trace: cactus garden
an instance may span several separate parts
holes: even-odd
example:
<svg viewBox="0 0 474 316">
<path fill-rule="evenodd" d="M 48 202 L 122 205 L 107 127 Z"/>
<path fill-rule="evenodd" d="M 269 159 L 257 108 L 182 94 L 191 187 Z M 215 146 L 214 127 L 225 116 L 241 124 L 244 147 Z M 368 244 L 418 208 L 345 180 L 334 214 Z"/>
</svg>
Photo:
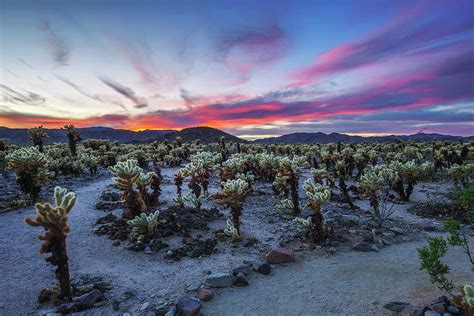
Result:
<svg viewBox="0 0 474 316">
<path fill-rule="evenodd" d="M 474 0 L 7 0 L 0 0 L 0 262 L 0 316 L 92 316 L 314 315 L 474 316 Z"/>
<path fill-rule="evenodd" d="M 33 260 L 43 273 L 28 293 L 30 311 L 55 310 L 65 313 L 90 309 L 105 312 L 143 312 L 143 299 L 150 305 L 146 309 L 164 311 L 178 309 L 183 297 L 194 295 L 201 300 L 202 310 L 217 308 L 218 299 L 206 302 L 222 286 L 246 286 L 254 282 L 265 282 L 261 275 L 275 275 L 289 268 L 278 266 L 282 262 L 330 262 L 337 267 L 341 260 L 388 260 L 398 250 L 402 259 L 428 272 L 419 278 L 429 285 L 429 293 L 445 290 L 448 304 L 468 314 L 472 309 L 470 282 L 472 261 L 472 188 L 474 177 L 472 143 L 408 142 L 353 144 L 343 143 L 289 145 L 238 143 L 226 142 L 222 139 L 217 143 L 185 142 L 178 138 L 172 142 L 156 142 L 132 145 L 91 139 L 81 140 L 75 127 L 69 125 L 64 128 L 72 144 L 44 144 L 42 153 L 35 144 L 21 146 L 10 144 L 4 147 L 5 170 L 2 180 L 17 192 L 4 207 L 2 225 L 24 216 L 27 225 L 44 229 L 42 235 L 21 226 L 26 236 L 38 236 L 41 245 L 28 237 L 29 253 L 23 252 L 10 260 L 21 260 L 26 267 Z M 453 264 L 458 275 L 452 273 L 444 259 L 453 251 L 461 256 L 464 251 L 464 265 L 457 259 Z M 375 310 L 394 309 L 388 296 Z M 218 275 L 235 268 L 228 285 Z M 35 246 L 47 262 L 41 264 Z M 95 301 L 88 305 L 81 303 L 84 297 Z M 124 271 L 132 276 L 126 281 L 121 276 Z M 450 163 L 448 157 L 456 157 L 456 163 Z M 359 263 L 363 270 L 368 264 Z"/>
</svg>

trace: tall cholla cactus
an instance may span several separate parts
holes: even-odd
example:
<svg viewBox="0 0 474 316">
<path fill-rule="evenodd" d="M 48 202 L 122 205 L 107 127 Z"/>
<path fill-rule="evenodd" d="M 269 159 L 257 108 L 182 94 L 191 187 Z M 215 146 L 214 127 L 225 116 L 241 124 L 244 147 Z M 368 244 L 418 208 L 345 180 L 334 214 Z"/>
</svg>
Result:
<svg viewBox="0 0 474 316">
<path fill-rule="evenodd" d="M 372 213 L 379 227 L 393 213 L 391 208 L 389 209 L 386 208 L 386 203 L 392 184 L 397 182 L 399 178 L 398 174 L 386 166 L 382 165 L 379 165 L 372 168 L 361 177 L 359 182 L 361 187 L 369 197 L 371 208 L 372 206 Z"/>
<path fill-rule="evenodd" d="M 467 188 L 472 182 L 474 178 L 474 164 L 470 163 L 471 164 L 466 164 L 462 165 L 454 164 L 448 171 L 449 175 L 453 178 L 456 184 L 461 184 L 462 186 Z"/>
<path fill-rule="evenodd" d="M 157 211 L 148 215 L 143 213 L 133 219 L 127 222 L 132 226 L 132 232 L 138 239 L 142 239 L 148 237 L 153 237 L 155 233 L 158 222 L 158 217 L 161 212 Z"/>
<path fill-rule="evenodd" d="M 330 237 L 332 229 L 329 223 L 325 221 L 322 215 L 321 210 L 321 206 L 326 203 L 330 199 L 331 193 L 330 188 L 326 186 L 319 184 L 315 184 L 312 179 L 305 180 L 304 187 L 305 193 L 309 200 L 307 205 L 312 210 L 310 217 L 306 222 L 301 221 L 300 226 L 302 223 L 310 225 L 309 233 L 311 241 L 314 243 L 318 243 L 323 242 Z"/>
<path fill-rule="evenodd" d="M 40 126 L 31 128 L 28 131 L 30 140 L 32 140 L 34 145 L 37 146 L 40 152 L 43 152 L 43 147 L 44 143 L 43 139 L 50 137 L 45 133 L 43 125 Z"/>
<path fill-rule="evenodd" d="M 70 230 L 67 221 L 67 216 L 75 204 L 76 200 L 76 195 L 72 192 L 67 193 L 67 190 L 60 187 L 55 187 L 54 194 L 55 206 L 48 203 L 36 203 L 36 216 L 34 219 L 30 217 L 25 218 L 25 223 L 34 227 L 43 227 L 45 231 L 44 235 L 39 235 L 38 239 L 44 242 L 40 249 L 40 253 L 51 253 L 51 256 L 46 258 L 46 261 L 57 267 L 55 273 L 60 285 L 62 299 L 67 300 L 72 298 L 68 261 L 66 238 Z"/>
<path fill-rule="evenodd" d="M 140 175 L 138 179 L 137 180 L 137 185 L 141 195 L 148 209 L 151 206 L 156 205 L 158 201 L 157 200 L 157 199 L 156 192 L 154 192 L 153 196 L 156 200 L 153 200 L 152 195 L 148 192 L 147 187 L 151 185 L 156 179 L 158 175 L 154 172 L 148 172 L 146 173 L 140 173 Z M 158 195 L 159 193 L 159 187 L 158 185 Z"/>
<path fill-rule="evenodd" d="M 22 192 L 30 195 L 33 202 L 37 201 L 42 186 L 47 184 L 52 174 L 47 167 L 48 163 L 44 155 L 35 147 L 23 147 L 6 156 L 7 165 L 6 170 L 16 170 L 16 178 Z"/>
<path fill-rule="evenodd" d="M 339 187 L 343 197 L 343 198 L 347 204 L 348 203 L 352 210 L 356 208 L 348 192 L 346 183 L 345 182 L 347 174 L 348 167 L 346 166 L 346 162 L 341 160 L 336 161 L 335 169 L 339 179 Z"/>
<path fill-rule="evenodd" d="M 119 162 L 114 166 L 109 168 L 115 176 L 113 179 L 116 183 L 117 186 L 123 190 L 122 198 L 125 202 L 125 209 L 124 218 L 133 219 L 141 213 L 146 210 L 146 205 L 140 193 L 134 190 L 134 185 L 139 180 L 142 170 L 138 165 L 138 161 L 133 159 L 123 162 Z"/>
<path fill-rule="evenodd" d="M 223 188 L 222 192 L 224 197 L 224 203 L 231 209 L 233 225 L 239 235 L 240 235 L 240 217 L 243 207 L 244 200 L 248 192 L 248 184 L 245 180 L 239 179 L 235 179 L 233 180 L 229 180 L 223 183 Z"/>
<path fill-rule="evenodd" d="M 80 140 L 81 142 L 80 132 L 73 126 L 75 125 L 63 125 L 65 126 L 60 129 L 67 131 L 67 135 L 69 143 L 69 147 L 71 154 L 74 158 L 77 154 L 77 144 Z"/>
<path fill-rule="evenodd" d="M 293 216 L 298 216 L 301 212 L 299 205 L 298 181 L 299 179 L 300 173 L 298 169 L 307 165 L 307 158 L 304 156 L 296 156 L 291 160 L 288 158 L 281 158 L 279 162 L 278 171 L 274 184 L 278 191 L 282 193 L 290 192 L 291 196 L 292 206 L 293 206 L 292 213 Z"/>
</svg>

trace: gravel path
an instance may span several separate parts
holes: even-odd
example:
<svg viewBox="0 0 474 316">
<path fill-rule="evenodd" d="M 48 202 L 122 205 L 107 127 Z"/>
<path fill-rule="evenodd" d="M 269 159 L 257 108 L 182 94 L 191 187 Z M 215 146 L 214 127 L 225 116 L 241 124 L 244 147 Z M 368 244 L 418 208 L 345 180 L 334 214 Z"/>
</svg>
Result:
<svg viewBox="0 0 474 316">
<path fill-rule="evenodd" d="M 257 275 L 251 280 L 249 288 L 230 288 L 219 291 L 215 299 L 204 306 L 209 315 L 375 315 L 383 315 L 388 312 L 382 306 L 389 301 L 405 301 L 430 300 L 443 293 L 430 283 L 424 271 L 420 271 L 416 248 L 424 245 L 426 242 L 410 242 L 389 247 L 377 252 L 365 253 L 351 252 L 327 258 L 317 258 L 313 260 L 306 258 L 286 267 L 276 269 L 273 276 L 268 277 Z M 459 249 L 449 251 L 445 261 L 452 267 L 452 275 L 456 276 L 455 280 L 459 283 L 473 279 L 464 253 Z M 470 244 L 474 244 L 473 237 Z"/>
<path fill-rule="evenodd" d="M 429 282 L 424 272 L 419 271 L 416 249 L 424 243 L 413 242 L 391 246 L 377 253 L 366 253 L 350 252 L 327 258 L 320 256 L 300 258 L 297 263 L 276 269 L 272 277 L 256 275 L 251 278 L 251 286 L 247 288 L 233 288 L 221 290 L 212 302 L 205 304 L 203 311 L 207 314 L 216 315 L 323 314 L 380 314 L 380 306 L 387 301 L 429 297 L 433 297 L 437 291 Z M 163 253 L 149 255 L 129 251 L 121 247 L 112 247 L 110 239 L 92 234 L 91 229 L 96 220 L 105 214 L 95 209 L 94 205 L 105 186 L 111 184 L 111 179 L 94 181 L 77 190 L 78 202 L 68 218 L 72 229 L 68 241 L 71 273 L 73 277 L 84 274 L 102 276 L 114 286 L 111 296 L 117 299 L 125 290 L 132 290 L 137 296 L 125 302 L 124 310 L 136 310 L 145 301 L 156 305 L 183 295 L 187 286 L 195 284 L 203 280 L 207 271 L 227 270 L 242 263 L 242 256 L 234 253 L 221 253 L 197 260 L 185 258 L 178 262 L 168 263 L 162 260 Z M 37 254 L 41 243 L 35 237 L 42 231 L 23 224 L 24 217 L 35 214 L 32 207 L 7 213 L 0 214 L 0 258 L 2 265 L 0 280 L 0 315 L 17 315 L 34 314 L 50 308 L 37 304 L 37 297 L 41 289 L 50 286 L 54 280 L 53 268 L 45 263 L 42 257 Z M 448 259 L 459 282 L 473 278 L 463 260 L 453 260 L 462 255 L 460 251 L 452 251 Z M 163 196 L 173 196 L 174 188 L 170 185 L 164 187 Z M 97 310 L 107 314 L 111 313 L 110 305 Z"/>
</svg>

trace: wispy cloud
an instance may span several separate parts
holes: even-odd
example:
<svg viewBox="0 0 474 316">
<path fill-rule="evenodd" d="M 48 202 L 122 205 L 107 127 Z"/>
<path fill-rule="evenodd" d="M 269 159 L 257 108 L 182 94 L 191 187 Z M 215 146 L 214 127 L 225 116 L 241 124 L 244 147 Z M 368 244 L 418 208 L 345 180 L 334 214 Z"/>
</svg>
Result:
<svg viewBox="0 0 474 316">
<path fill-rule="evenodd" d="M 83 95 L 101 103 L 111 103 L 120 106 L 122 109 L 127 110 L 127 109 L 124 104 L 115 98 L 108 96 L 90 93 L 85 91 L 85 90 L 70 80 L 66 78 L 59 75 L 56 75 L 57 78 L 63 82 L 70 86 Z"/>
<path fill-rule="evenodd" d="M 123 85 L 108 78 L 103 76 L 99 76 L 99 78 L 103 83 L 130 100 L 134 103 L 134 107 L 137 108 L 143 108 L 148 106 L 148 102 L 147 101 L 144 97 L 140 97 L 136 95 L 134 91 L 130 88 Z"/>
<path fill-rule="evenodd" d="M 24 90 L 24 92 L 20 92 L 0 83 L 0 92 L 3 102 L 11 103 L 16 104 L 24 104 L 36 106 L 42 105 L 46 102 L 46 98 L 36 93 L 30 91 Z"/>
<path fill-rule="evenodd" d="M 62 66 L 67 66 L 70 58 L 71 52 L 71 46 L 53 30 L 49 22 L 47 21 L 42 21 L 40 27 L 47 35 L 47 40 L 49 48 L 53 58 L 57 65 Z"/>
<path fill-rule="evenodd" d="M 259 27 L 249 27 L 223 32 L 217 37 L 215 43 L 217 59 L 223 61 L 227 67 L 235 73 L 241 82 L 248 81 L 252 73 L 256 68 L 271 65 L 286 55 L 289 45 L 289 40 L 286 36 L 282 28 L 277 24 L 265 25 Z"/>
</svg>

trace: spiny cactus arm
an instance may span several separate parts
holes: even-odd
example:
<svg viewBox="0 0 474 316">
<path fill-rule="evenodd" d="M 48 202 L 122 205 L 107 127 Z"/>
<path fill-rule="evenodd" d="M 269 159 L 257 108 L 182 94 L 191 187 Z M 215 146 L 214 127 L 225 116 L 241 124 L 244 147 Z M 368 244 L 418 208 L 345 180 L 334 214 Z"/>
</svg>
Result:
<svg viewBox="0 0 474 316">
<path fill-rule="evenodd" d="M 293 219 L 292 222 L 303 228 L 308 230 L 310 229 L 312 225 L 312 221 L 311 217 L 309 217 L 306 219 L 301 218 L 297 217 Z"/>
<path fill-rule="evenodd" d="M 237 229 L 234 226 L 231 220 L 229 218 L 227 221 L 227 226 L 225 230 L 224 228 L 224 233 L 228 236 L 232 238 L 232 240 L 235 240 L 239 238 L 240 236 Z"/>
</svg>

